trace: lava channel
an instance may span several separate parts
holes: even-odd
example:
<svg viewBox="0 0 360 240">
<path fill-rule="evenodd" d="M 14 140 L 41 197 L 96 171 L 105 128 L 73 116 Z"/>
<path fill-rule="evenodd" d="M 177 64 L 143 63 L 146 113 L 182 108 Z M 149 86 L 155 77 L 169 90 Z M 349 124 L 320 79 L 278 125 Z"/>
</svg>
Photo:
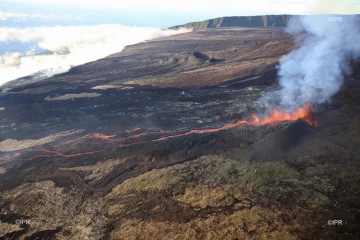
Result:
<svg viewBox="0 0 360 240">
<path fill-rule="evenodd" d="M 116 135 L 107 135 L 96 133 L 88 134 L 60 144 L 52 146 L 53 150 L 42 148 L 34 149 L 40 153 L 30 158 L 23 158 L 23 160 L 32 160 L 36 158 L 43 157 L 45 158 L 56 157 L 68 158 L 93 154 L 106 151 L 104 149 L 100 149 L 91 151 L 67 154 L 64 151 L 69 152 L 69 149 L 73 149 L 80 144 L 93 145 L 97 145 L 103 148 L 104 144 L 110 146 L 120 142 L 126 141 L 115 148 L 120 148 L 143 144 L 150 142 L 157 142 L 180 137 L 192 134 L 197 134 L 212 133 L 231 129 L 241 125 L 259 126 L 286 121 L 294 121 L 302 118 L 307 124 L 317 127 L 317 123 L 311 115 L 311 107 L 309 103 L 305 106 L 298 109 L 292 112 L 281 111 L 275 108 L 267 115 L 261 118 L 254 114 L 249 115 L 251 116 L 250 121 L 244 120 L 239 120 L 235 123 L 226 125 L 218 128 L 190 130 L 179 134 L 180 130 L 168 131 L 161 130 L 138 133 L 141 129 L 137 127 L 129 132 L 134 133 L 136 134 L 124 137 L 115 138 L 118 136 Z M 21 152 L 17 152 L 10 156 L 8 155 L 0 158 L 0 165 L 12 159 L 19 159 L 18 157 L 27 153 L 27 151 L 23 151 Z M 147 140 L 135 140 L 139 138 L 154 135 L 164 134 L 167 133 L 171 133 L 166 136 L 157 137 Z"/>
</svg>

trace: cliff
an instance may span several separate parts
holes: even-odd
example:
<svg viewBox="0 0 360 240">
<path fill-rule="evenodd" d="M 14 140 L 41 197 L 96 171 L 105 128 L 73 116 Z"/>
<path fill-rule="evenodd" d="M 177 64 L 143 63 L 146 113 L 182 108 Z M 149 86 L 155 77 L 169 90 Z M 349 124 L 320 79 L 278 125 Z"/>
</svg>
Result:
<svg viewBox="0 0 360 240">
<path fill-rule="evenodd" d="M 168 29 L 191 28 L 195 30 L 200 30 L 208 28 L 212 28 L 235 27 L 285 27 L 291 15 L 267 15 L 263 16 L 243 16 L 223 17 L 206 20 L 197 22 L 193 22 L 181 25 L 173 26 Z"/>
</svg>

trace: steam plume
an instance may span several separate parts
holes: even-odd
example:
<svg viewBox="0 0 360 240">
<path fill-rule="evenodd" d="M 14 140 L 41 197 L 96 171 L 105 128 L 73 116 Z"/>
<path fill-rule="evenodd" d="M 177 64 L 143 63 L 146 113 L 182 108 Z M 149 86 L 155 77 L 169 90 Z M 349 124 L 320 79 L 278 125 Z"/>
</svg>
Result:
<svg viewBox="0 0 360 240">
<path fill-rule="evenodd" d="M 281 87 L 279 100 L 281 107 L 285 110 L 293 110 L 307 104 L 320 104 L 329 101 L 331 97 L 339 90 L 343 83 L 344 75 L 350 74 L 349 62 L 353 59 L 358 59 L 360 55 L 360 34 L 358 17 L 354 16 L 330 16 L 323 15 L 319 16 L 309 16 L 295 17 L 290 20 L 287 28 L 287 32 L 296 36 L 296 42 L 300 47 L 292 51 L 281 59 L 278 68 L 279 84 Z M 269 104 L 269 95 L 260 100 L 267 105 Z"/>
</svg>

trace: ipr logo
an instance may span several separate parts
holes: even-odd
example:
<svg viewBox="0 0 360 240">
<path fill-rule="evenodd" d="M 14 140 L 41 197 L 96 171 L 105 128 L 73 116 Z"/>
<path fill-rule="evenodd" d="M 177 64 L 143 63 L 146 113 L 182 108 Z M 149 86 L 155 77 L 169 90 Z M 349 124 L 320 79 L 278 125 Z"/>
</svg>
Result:
<svg viewBox="0 0 360 240">
<path fill-rule="evenodd" d="M 328 220 L 328 225 L 342 225 L 342 220 Z"/>
<path fill-rule="evenodd" d="M 30 219 L 16 219 L 15 222 L 15 224 L 20 225 L 25 225 L 23 224 L 27 225 L 30 225 Z"/>
<path fill-rule="evenodd" d="M 343 18 L 341 17 L 328 17 L 328 22 L 343 22 Z"/>
</svg>

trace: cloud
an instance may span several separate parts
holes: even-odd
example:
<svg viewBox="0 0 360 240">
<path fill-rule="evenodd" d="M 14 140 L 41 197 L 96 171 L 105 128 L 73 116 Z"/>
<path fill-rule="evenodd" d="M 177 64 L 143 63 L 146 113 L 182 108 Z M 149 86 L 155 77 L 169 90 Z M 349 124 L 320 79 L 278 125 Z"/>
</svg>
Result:
<svg viewBox="0 0 360 240">
<path fill-rule="evenodd" d="M 37 54 L 31 49 L 24 55 L 17 53 L 8 53 L 0 56 L 0 86 L 6 82 L 41 71 L 43 76 L 49 76 L 68 71 L 72 66 L 82 64 L 99 59 L 120 51 L 127 45 L 133 44 L 147 40 L 190 31 L 189 29 L 173 30 L 161 30 L 160 28 L 146 27 L 129 27 L 117 24 L 102 24 L 90 26 L 66 26 L 46 27 L 24 28 L 14 28 L 4 27 L 0 28 L 0 42 L 17 41 L 30 43 L 36 40 L 38 47 L 48 51 L 46 54 Z"/>
<path fill-rule="evenodd" d="M 239 15 L 239 13 L 257 12 L 258 14 L 267 13 L 276 13 L 283 14 L 287 13 L 296 14 L 307 14 L 316 12 L 337 13 L 347 14 L 360 12 L 360 4 L 355 0 L 298 0 L 294 1 L 282 0 L 255 0 L 251 1 L 241 0 L 225 0 L 220 2 L 213 0 L 199 0 L 195 1 L 191 0 L 176 1 L 154 0 L 150 1 L 146 0 L 124 0 L 120 1 L 114 0 L 95 0 L 91 1 L 85 0 L 65 0 L 61 1 L 53 0 L 13 0 L 13 2 L 20 2 L 26 4 L 38 4 L 61 5 L 84 7 L 90 7 L 100 9 L 120 9 L 133 10 L 146 9 L 153 12 L 163 11 L 180 12 L 216 13 L 219 17 L 225 15 Z"/>
<path fill-rule="evenodd" d="M 7 12 L 0 11 L 0 21 L 5 21 L 9 19 L 15 20 L 15 21 L 20 19 L 35 18 L 49 18 L 50 16 L 39 14 L 29 14 L 21 13 L 17 12 L 17 13 L 11 11 Z"/>
</svg>

